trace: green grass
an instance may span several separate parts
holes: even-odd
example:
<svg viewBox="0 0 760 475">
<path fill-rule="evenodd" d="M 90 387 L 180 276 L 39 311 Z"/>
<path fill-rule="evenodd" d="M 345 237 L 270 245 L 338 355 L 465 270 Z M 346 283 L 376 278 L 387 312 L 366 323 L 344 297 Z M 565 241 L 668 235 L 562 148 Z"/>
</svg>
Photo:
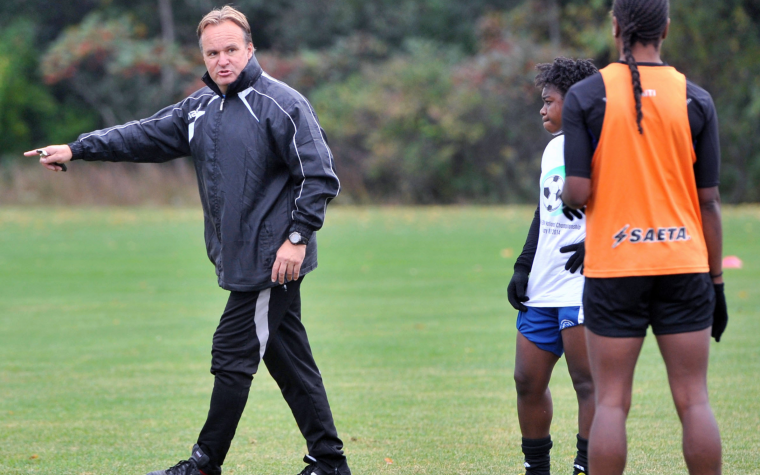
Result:
<svg viewBox="0 0 760 475">
<path fill-rule="evenodd" d="M 186 458 L 206 415 L 213 377 L 208 373 L 211 337 L 227 297 L 216 285 L 213 267 L 205 256 L 200 212 L 194 210 L 114 209 L 96 210 L 0 209 L 0 466 L 6 474 L 142 474 Z M 354 474 L 522 474 L 513 382 L 515 314 L 506 300 L 506 287 L 534 210 L 527 208 L 413 208 L 361 209 L 333 207 L 320 237 L 320 267 L 304 281 L 304 318 Z M 725 253 L 742 257 L 744 269 L 725 271 L 731 320 L 723 341 L 711 349 L 710 396 L 724 440 L 724 474 L 752 474 L 760 468 L 760 344 L 760 243 L 760 208 L 746 207 L 725 210 Z M 263 369 L 256 377 L 249 401 L 225 466 L 225 474 L 293 474 L 301 470 L 305 445 L 275 384 Z M 629 424 L 629 474 L 686 474 L 680 454 L 680 428 L 669 395 L 664 368 L 652 338 L 647 339 L 637 371 L 633 406 Z M 564 363 L 558 364 L 552 384 L 555 407 L 553 460 L 555 473 L 570 473 L 576 429 L 574 396 Z"/>
</svg>

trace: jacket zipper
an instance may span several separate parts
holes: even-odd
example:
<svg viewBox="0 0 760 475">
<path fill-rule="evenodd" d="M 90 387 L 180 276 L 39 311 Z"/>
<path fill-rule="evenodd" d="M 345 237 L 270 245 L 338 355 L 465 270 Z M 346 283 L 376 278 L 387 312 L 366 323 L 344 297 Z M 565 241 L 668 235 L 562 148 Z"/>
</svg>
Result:
<svg viewBox="0 0 760 475">
<path fill-rule="evenodd" d="M 215 143 L 214 157 L 218 160 L 218 130 L 220 126 L 221 115 L 217 117 L 217 140 Z M 221 246 L 221 222 L 220 218 L 217 226 L 216 224 L 216 232 L 217 238 Z M 219 199 L 216 195 L 213 206 L 217 215 L 219 214 Z M 226 99 L 226 95 L 222 95 L 222 99 L 220 105 L 220 112 L 222 112 L 224 103 Z M 218 266 L 220 271 L 222 271 L 221 261 Z M 219 193 L 219 185 L 220 184 L 216 183 L 217 187 L 217 193 Z"/>
</svg>

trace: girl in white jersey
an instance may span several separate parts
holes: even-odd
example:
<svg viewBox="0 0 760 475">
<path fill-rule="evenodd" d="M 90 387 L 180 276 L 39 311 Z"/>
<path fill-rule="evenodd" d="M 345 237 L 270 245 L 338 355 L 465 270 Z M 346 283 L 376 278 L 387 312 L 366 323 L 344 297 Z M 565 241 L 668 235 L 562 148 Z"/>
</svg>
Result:
<svg viewBox="0 0 760 475">
<path fill-rule="evenodd" d="M 539 64 L 535 85 L 541 88 L 544 105 L 540 111 L 545 129 L 556 136 L 544 150 L 539 183 L 540 199 L 523 251 L 514 266 L 515 271 L 508 288 L 509 302 L 519 311 L 514 378 L 516 383 L 518 416 L 522 437 L 526 475 L 549 475 L 551 442 L 550 427 L 553 412 L 551 396 L 548 386 L 553 368 L 564 352 L 579 404 L 577 454 L 574 463 L 574 474 L 587 474 L 587 440 L 594 412 L 593 389 L 583 329 L 582 299 L 584 280 L 582 273 L 585 232 L 585 217 L 582 212 L 564 207 L 560 198 L 565 180 L 564 159 L 564 137 L 562 133 L 562 109 L 565 93 L 575 83 L 598 72 L 590 61 L 558 58 L 551 64 Z M 573 252 L 569 260 L 565 253 Z"/>
</svg>

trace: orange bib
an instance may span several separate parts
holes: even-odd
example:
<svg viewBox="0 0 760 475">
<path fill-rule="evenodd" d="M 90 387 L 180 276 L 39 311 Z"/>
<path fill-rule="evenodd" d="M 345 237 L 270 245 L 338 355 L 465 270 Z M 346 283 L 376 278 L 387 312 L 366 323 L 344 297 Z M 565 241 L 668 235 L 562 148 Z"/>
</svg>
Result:
<svg viewBox="0 0 760 475">
<path fill-rule="evenodd" d="M 668 66 L 639 66 L 642 86 L 643 136 L 638 132 L 630 71 L 626 64 L 614 63 L 601 70 L 606 90 L 606 110 L 600 139 L 591 164 L 591 196 L 588 203 L 585 267 L 584 274 L 589 277 L 599 278 L 708 272 L 707 250 L 705 245 L 693 166 L 696 161 L 688 118 L 685 76 Z"/>
</svg>

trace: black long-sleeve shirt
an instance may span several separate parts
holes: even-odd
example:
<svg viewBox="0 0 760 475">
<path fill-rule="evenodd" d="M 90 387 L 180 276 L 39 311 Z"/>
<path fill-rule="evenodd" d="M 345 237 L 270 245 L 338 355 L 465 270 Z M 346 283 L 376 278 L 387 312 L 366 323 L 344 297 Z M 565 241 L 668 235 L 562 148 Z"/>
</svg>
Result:
<svg viewBox="0 0 760 475">
<path fill-rule="evenodd" d="M 515 270 L 520 270 L 527 273 L 531 270 L 537 249 L 540 229 L 540 202 L 537 207 L 522 251 L 516 260 L 514 267 Z"/>
</svg>

